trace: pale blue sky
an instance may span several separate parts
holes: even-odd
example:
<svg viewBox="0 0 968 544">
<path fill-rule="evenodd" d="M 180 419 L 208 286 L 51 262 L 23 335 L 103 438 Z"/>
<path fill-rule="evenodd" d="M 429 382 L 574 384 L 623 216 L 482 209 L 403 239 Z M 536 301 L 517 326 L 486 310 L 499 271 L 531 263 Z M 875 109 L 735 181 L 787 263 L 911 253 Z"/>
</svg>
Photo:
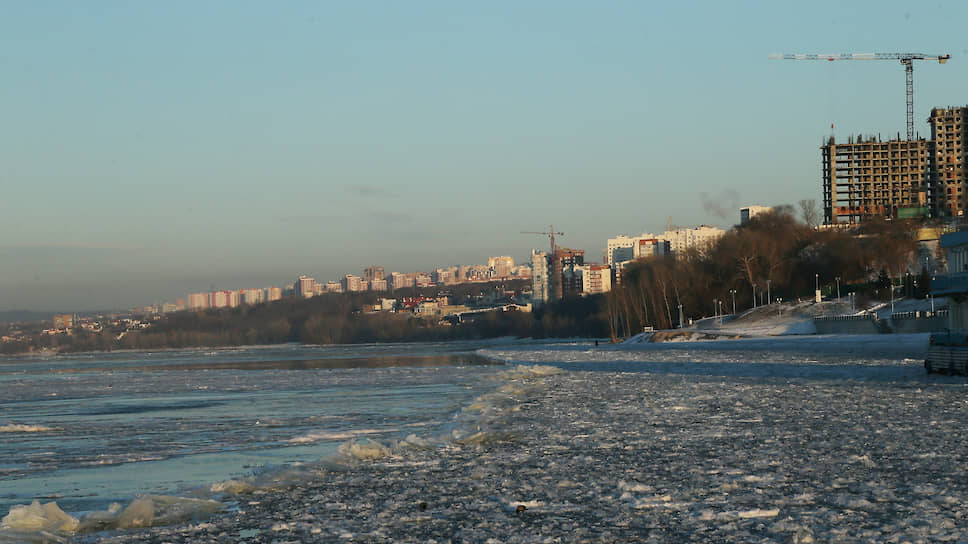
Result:
<svg viewBox="0 0 968 544">
<path fill-rule="evenodd" d="M 531 248 L 548 245 L 543 237 L 518 234 L 555 224 L 565 245 L 584 249 L 596 261 L 608 236 L 663 230 L 670 216 L 675 223 L 732 225 L 742 204 L 793 204 L 804 197 L 820 200 L 820 144 L 835 122 L 837 135 L 904 132 L 904 78 L 902 66 L 889 62 L 819 62 L 767 60 L 768 53 L 916 52 L 953 54 L 947 66 L 923 62 L 915 66 L 916 129 L 926 135 L 930 107 L 968 104 L 968 50 L 963 37 L 968 4 L 961 2 L 477 2 L 22 1 L 0 1 L 0 309 L 74 310 L 127 307 L 183 297 L 188 291 L 281 285 L 304 273 L 326 281 L 376 263 L 398 272 L 480 261 L 505 253 L 523 261 Z M 723 218 L 704 202 L 729 210 Z"/>
</svg>

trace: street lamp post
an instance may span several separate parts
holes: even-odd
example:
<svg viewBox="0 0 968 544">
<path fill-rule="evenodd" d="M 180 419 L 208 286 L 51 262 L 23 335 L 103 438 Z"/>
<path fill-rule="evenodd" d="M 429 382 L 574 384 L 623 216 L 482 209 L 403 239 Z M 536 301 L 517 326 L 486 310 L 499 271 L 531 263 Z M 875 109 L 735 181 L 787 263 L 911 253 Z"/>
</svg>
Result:
<svg viewBox="0 0 968 544">
<path fill-rule="evenodd" d="M 756 303 L 756 285 L 755 283 L 751 283 L 752 299 L 752 308 L 756 308 L 757 304 Z"/>
<path fill-rule="evenodd" d="M 736 298 L 735 300 L 736 293 L 736 289 L 730 289 L 730 294 L 731 292 L 732 298 L 733 314 L 736 314 Z"/>
<path fill-rule="evenodd" d="M 771 291 L 770 292 L 771 283 L 771 279 L 767 279 L 766 281 L 767 285 L 767 305 L 772 304 Z"/>
<path fill-rule="evenodd" d="M 819 273 L 815 273 L 815 301 L 819 303 L 821 300 L 819 285 Z"/>
<path fill-rule="evenodd" d="M 837 285 L 837 294 L 838 304 L 839 302 L 841 297 L 840 292 L 840 285 L 839 287 L 840 277 L 838 276 L 834 279 L 836 279 Z"/>
<path fill-rule="evenodd" d="M 682 329 L 683 327 L 683 306 L 680 302 L 680 304 L 678 304 L 679 316 L 679 328 Z"/>
<path fill-rule="evenodd" d="M 722 326 L 723 322 L 722 315 L 723 317 L 721 306 L 723 301 L 722 300 L 718 300 L 719 316 L 720 316 L 719 321 L 719 325 Z"/>
</svg>

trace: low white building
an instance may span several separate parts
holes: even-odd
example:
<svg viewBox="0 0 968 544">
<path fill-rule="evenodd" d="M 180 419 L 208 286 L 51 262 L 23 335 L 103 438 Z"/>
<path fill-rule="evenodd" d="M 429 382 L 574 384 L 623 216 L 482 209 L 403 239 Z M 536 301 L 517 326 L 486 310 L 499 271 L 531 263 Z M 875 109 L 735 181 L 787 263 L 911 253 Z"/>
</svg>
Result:
<svg viewBox="0 0 968 544">
<path fill-rule="evenodd" d="M 740 225 L 745 225 L 749 223 L 749 221 L 757 215 L 768 212 L 773 211 L 773 207 L 754 205 L 740 208 Z"/>
</svg>

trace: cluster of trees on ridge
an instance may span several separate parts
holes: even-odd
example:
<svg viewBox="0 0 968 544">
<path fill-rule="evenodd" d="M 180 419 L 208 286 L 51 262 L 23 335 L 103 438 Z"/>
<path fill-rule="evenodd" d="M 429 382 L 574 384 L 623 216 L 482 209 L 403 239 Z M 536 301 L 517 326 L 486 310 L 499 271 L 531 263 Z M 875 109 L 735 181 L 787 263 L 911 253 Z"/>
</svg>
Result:
<svg viewBox="0 0 968 544">
<path fill-rule="evenodd" d="M 372 304 L 379 295 L 370 293 L 320 295 L 307 300 L 293 298 L 250 306 L 168 314 L 144 330 L 127 332 L 118 338 L 118 331 L 106 330 L 100 333 L 77 330 L 73 336 L 35 336 L 30 342 L 0 345 L 0 352 L 20 352 L 46 348 L 61 351 L 90 351 L 227 346 L 294 342 L 320 344 L 453 340 L 509 336 L 540 338 L 559 337 L 628 337 L 648 327 L 659 329 L 678 327 L 680 306 L 685 320 L 731 311 L 734 295 L 738 311 L 767 301 L 767 295 L 787 301 L 812 298 L 816 281 L 827 294 L 833 293 L 836 277 L 844 294 L 854 292 L 865 298 L 885 299 L 891 296 L 888 287 L 918 264 L 917 223 L 900 221 L 869 221 L 850 231 L 838 229 L 818 229 L 797 220 L 789 207 L 754 217 L 747 225 L 732 228 L 713 247 L 687 252 L 677 258 L 665 257 L 638 260 L 625 269 L 621 282 L 607 294 L 553 302 L 531 312 L 490 312 L 467 322 L 450 325 L 439 324 L 437 318 L 421 319 L 406 313 L 363 313 L 357 310 L 366 304 Z M 907 295 L 923 296 L 929 288 L 928 270 L 921 269 L 918 278 L 906 277 Z M 480 285 L 452 286 L 452 301 L 459 304 L 481 290 Z M 435 296 L 433 288 L 396 291 L 395 296 Z M 511 290 L 525 287 L 524 280 L 507 282 Z"/>
<path fill-rule="evenodd" d="M 909 287 L 908 294 L 922 296 L 929 290 L 930 278 L 926 269 L 916 265 L 919 246 L 916 222 L 871 220 L 851 230 L 815 228 L 796 219 L 791 207 L 781 207 L 773 211 L 755 216 L 748 224 L 731 229 L 715 245 L 702 251 L 694 250 L 675 258 L 656 258 L 636 261 L 625 270 L 621 283 L 605 296 L 610 335 L 613 339 L 634 334 L 648 327 L 663 329 L 678 326 L 680 304 L 685 318 L 715 315 L 719 310 L 731 313 L 734 295 L 738 310 L 769 302 L 769 298 L 787 301 L 812 298 L 817 282 L 827 294 L 834 293 L 837 277 L 843 293 L 855 292 L 866 298 L 885 299 L 890 297 L 890 285 L 913 269 L 918 273 L 916 293 Z"/>
</svg>

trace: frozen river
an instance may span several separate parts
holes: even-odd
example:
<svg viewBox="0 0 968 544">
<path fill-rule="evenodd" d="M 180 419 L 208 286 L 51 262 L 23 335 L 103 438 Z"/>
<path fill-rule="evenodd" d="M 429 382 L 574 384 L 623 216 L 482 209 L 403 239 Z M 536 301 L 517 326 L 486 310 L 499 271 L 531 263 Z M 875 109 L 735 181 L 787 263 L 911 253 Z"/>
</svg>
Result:
<svg viewBox="0 0 968 544">
<path fill-rule="evenodd" d="M 441 424 L 489 384 L 481 379 L 497 371 L 473 352 L 481 343 L 331 347 L 291 346 L 200 351 L 133 352 L 0 360 L 0 517 L 12 506 L 37 499 L 54 500 L 67 511 L 97 510 L 140 493 L 175 493 L 245 472 L 253 467 L 314 460 L 333 452 L 340 443 L 357 436 L 384 438 L 408 429 L 418 430 Z"/>
<path fill-rule="evenodd" d="M 386 419 L 383 426 L 362 416 L 358 425 L 329 429 L 316 423 L 287 432 L 290 439 L 320 433 L 342 433 L 338 464 L 311 464 L 277 487 L 242 485 L 216 497 L 225 507 L 209 519 L 149 529 L 80 535 L 81 541 L 132 542 L 277 542 L 382 541 L 617 542 L 968 542 L 968 443 L 968 388 L 963 377 L 926 376 L 921 365 L 926 337 L 884 336 L 877 337 L 780 339 L 776 341 L 723 341 L 669 345 L 513 344 L 484 347 L 475 354 L 510 366 L 486 366 L 382 369 L 401 373 L 382 385 L 387 390 L 428 379 L 424 371 L 447 376 L 438 410 Z"/>
</svg>

